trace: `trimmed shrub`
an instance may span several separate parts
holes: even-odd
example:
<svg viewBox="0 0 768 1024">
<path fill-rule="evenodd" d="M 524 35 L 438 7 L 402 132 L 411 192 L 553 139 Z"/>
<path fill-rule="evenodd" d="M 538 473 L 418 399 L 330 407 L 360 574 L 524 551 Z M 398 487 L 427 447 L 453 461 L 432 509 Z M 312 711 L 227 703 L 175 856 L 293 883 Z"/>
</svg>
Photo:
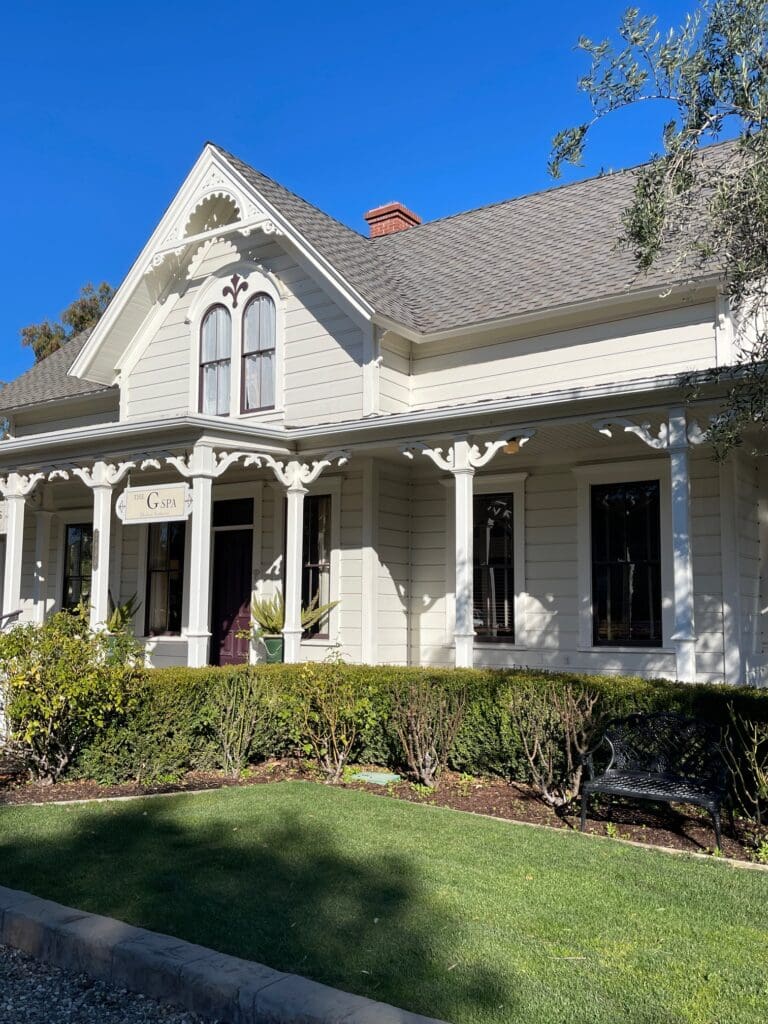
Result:
<svg viewBox="0 0 768 1024">
<path fill-rule="evenodd" d="M 376 763 L 400 770 L 408 768 L 395 715 L 397 696 L 415 685 L 465 694 L 462 722 L 447 752 L 447 766 L 474 775 L 495 775 L 512 780 L 532 781 L 532 773 L 519 727 L 511 711 L 515 694 L 526 694 L 538 703 L 570 689 L 585 689 L 597 697 L 592 717 L 599 723 L 634 712 L 670 710 L 698 717 L 724 729 L 730 719 L 729 704 L 748 721 L 768 724 L 768 691 L 712 685 L 690 685 L 620 676 L 589 676 L 521 670 L 463 670 L 315 664 L 308 665 L 265 665 L 237 668 L 175 668 L 152 670 L 132 684 L 130 713 L 94 733 L 77 762 L 77 773 L 108 783 L 134 779 L 150 783 L 175 778 L 190 770 L 221 768 L 231 771 L 234 763 L 222 739 L 222 717 L 235 689 L 246 679 L 275 707 L 275 714 L 254 728 L 252 738 L 234 759 L 255 762 L 270 757 L 315 755 L 319 762 L 329 756 L 325 770 L 334 775 L 339 762 Z M 230 720 L 225 730 L 243 728 L 248 723 Z M 564 747 L 562 765 L 555 761 L 558 772 L 567 766 Z M 309 737 L 308 724 L 315 733 L 317 748 Z"/>
<path fill-rule="evenodd" d="M 464 716 L 467 700 L 467 691 L 461 680 L 452 678 L 450 686 L 445 676 L 437 680 L 428 675 L 419 675 L 408 680 L 396 680 L 394 688 L 394 724 L 410 774 L 421 785 L 434 788 L 440 774 L 446 767 Z"/>
<path fill-rule="evenodd" d="M 132 692 L 145 676 L 144 655 L 132 637 L 90 631 L 87 609 L 80 607 L 74 611 L 56 613 L 43 624 L 22 624 L 0 636 L 0 675 L 2 679 L 2 702 L 8 722 L 10 743 L 20 754 L 34 776 L 46 783 L 53 784 L 69 769 L 73 761 L 94 737 L 101 734 L 133 710 Z"/>
</svg>

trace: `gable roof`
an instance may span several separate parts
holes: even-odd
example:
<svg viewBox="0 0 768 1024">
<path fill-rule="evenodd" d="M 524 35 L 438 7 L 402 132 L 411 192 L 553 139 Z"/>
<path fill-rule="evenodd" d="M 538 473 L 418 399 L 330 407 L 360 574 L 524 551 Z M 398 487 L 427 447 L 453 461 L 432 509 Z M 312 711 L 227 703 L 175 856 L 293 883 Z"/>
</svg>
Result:
<svg viewBox="0 0 768 1024">
<path fill-rule="evenodd" d="M 63 399 L 80 397 L 97 393 L 118 390 L 89 381 L 69 376 L 67 373 L 87 341 L 90 331 L 86 330 L 12 381 L 0 387 L 0 413 L 7 413 L 25 407 Z"/>
<path fill-rule="evenodd" d="M 422 224 L 392 234 L 370 238 L 350 228 L 221 147 L 207 144 L 295 229 L 380 316 L 419 336 L 451 332 L 573 305 L 629 295 L 634 291 L 666 287 L 685 276 L 672 257 L 661 258 L 648 274 L 638 274 L 631 253 L 617 246 L 621 215 L 629 203 L 639 168 L 619 171 L 516 198 Z M 89 339 L 86 332 L 0 390 L 0 413 L 43 402 L 78 397 L 115 389 L 68 374 Z M 709 148 L 721 152 L 726 143 Z"/>
</svg>

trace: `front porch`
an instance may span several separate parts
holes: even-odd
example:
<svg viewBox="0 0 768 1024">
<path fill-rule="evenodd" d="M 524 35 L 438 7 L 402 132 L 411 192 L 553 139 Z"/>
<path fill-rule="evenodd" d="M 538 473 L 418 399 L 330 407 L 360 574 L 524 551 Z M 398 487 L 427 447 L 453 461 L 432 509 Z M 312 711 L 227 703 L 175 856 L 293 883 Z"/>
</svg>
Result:
<svg viewBox="0 0 768 1024">
<path fill-rule="evenodd" d="M 0 490 L 5 498 L 2 610 L 6 623 L 38 619 L 85 596 L 94 628 L 103 627 L 112 606 L 137 597 L 136 629 L 154 665 L 228 663 L 263 658 L 262 649 L 235 636 L 249 625 L 250 599 L 285 593 L 285 660 L 325 659 L 332 649 L 354 663 L 530 667 L 735 682 L 762 679 L 761 536 L 764 473 L 755 461 L 738 455 L 721 467 L 710 458 L 694 416 L 675 405 L 626 409 L 615 401 L 574 412 L 563 408 L 510 423 L 498 414 L 447 424 L 437 412 L 416 431 L 387 416 L 334 435 L 331 427 L 296 441 L 277 431 L 233 430 L 195 416 L 155 431 L 134 423 L 99 439 L 74 430 L 61 444 L 5 441 Z M 190 510 L 131 521 L 124 513 L 124 493 L 184 484 Z M 313 636 L 301 635 L 300 608 L 313 596 L 338 603 Z"/>
</svg>

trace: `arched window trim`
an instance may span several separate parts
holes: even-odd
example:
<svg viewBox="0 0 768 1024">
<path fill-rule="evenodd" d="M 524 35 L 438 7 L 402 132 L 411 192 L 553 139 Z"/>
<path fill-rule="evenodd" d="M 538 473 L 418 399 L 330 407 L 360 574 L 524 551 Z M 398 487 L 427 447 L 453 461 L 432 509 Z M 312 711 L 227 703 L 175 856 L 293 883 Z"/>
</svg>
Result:
<svg viewBox="0 0 768 1024">
<path fill-rule="evenodd" d="M 205 394 L 205 387 L 204 383 L 205 367 L 214 364 L 218 366 L 229 363 L 229 400 L 225 411 L 207 414 L 222 417 L 231 415 L 232 395 L 232 377 L 233 319 L 230 311 L 222 302 L 215 302 L 206 307 L 200 319 L 198 343 L 198 362 L 199 366 L 198 379 L 198 411 L 202 414 L 206 414 L 204 410 Z M 224 359 L 204 361 L 203 344 L 203 333 L 206 322 L 210 314 L 217 308 L 222 309 L 227 316 L 230 328 L 230 336 L 229 357 Z"/>
<path fill-rule="evenodd" d="M 188 307 L 186 321 L 190 325 L 189 344 L 189 408 L 202 414 L 203 402 L 201 363 L 202 347 L 202 324 L 209 310 L 217 305 L 223 305 L 231 314 L 231 345 L 230 418 L 257 421 L 262 418 L 269 420 L 277 414 L 282 413 L 285 407 L 284 356 L 285 305 L 288 292 L 271 271 L 259 264 L 241 260 L 221 267 L 201 280 L 199 290 Z M 275 304 L 276 320 L 275 338 L 276 342 L 274 383 L 275 387 L 275 404 L 271 408 L 244 413 L 241 408 L 243 327 L 242 311 L 245 299 L 261 293 L 268 295 Z M 231 301 L 222 298 L 222 291 L 236 272 L 249 286 L 235 310 L 231 311 Z"/>
<path fill-rule="evenodd" d="M 240 322 L 240 415 L 246 415 L 274 410 L 278 399 L 277 330 L 277 304 L 271 293 L 262 288 L 251 296 L 243 310 Z M 246 352 L 246 318 L 250 307 L 261 298 L 266 298 L 272 305 L 272 344 L 270 348 L 256 350 L 252 352 Z M 272 403 L 253 407 L 247 406 L 246 395 L 247 367 L 248 361 L 256 357 L 262 359 L 266 356 L 271 356 L 272 392 Z"/>
</svg>

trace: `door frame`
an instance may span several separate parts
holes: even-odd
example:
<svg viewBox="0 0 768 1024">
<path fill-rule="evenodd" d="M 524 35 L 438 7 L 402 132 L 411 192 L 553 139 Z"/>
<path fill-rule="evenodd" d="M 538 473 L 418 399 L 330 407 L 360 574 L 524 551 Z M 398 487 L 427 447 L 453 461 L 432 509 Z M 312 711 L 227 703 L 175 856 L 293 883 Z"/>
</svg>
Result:
<svg viewBox="0 0 768 1024">
<path fill-rule="evenodd" d="M 262 577 L 262 567 L 261 562 L 263 546 L 262 542 L 263 526 L 262 512 L 263 494 L 263 481 L 255 481 L 224 484 L 215 483 L 212 490 L 212 503 L 218 500 L 226 500 L 242 498 L 253 498 L 254 510 L 252 526 L 244 525 L 221 527 L 211 527 L 210 544 L 210 558 L 211 572 L 208 599 L 208 616 L 209 632 L 212 638 L 213 595 L 214 545 L 215 534 L 247 529 L 252 530 L 252 550 L 250 602 L 259 594 Z M 253 664 L 258 660 L 256 646 L 252 641 L 250 645 L 249 663 Z M 209 648 L 209 663 L 211 659 L 211 653 Z"/>
</svg>

